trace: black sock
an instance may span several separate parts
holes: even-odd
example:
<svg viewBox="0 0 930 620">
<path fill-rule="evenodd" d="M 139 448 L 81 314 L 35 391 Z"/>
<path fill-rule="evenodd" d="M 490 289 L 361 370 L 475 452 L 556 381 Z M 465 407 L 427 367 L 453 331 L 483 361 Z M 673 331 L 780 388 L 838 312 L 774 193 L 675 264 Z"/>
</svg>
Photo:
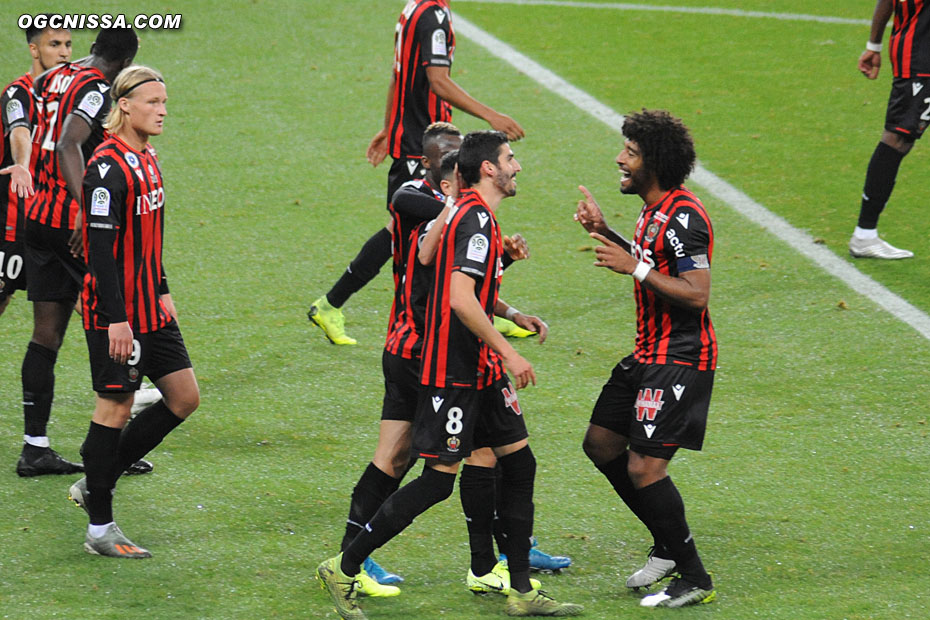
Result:
<svg viewBox="0 0 930 620">
<path fill-rule="evenodd" d="M 34 437 L 42 437 L 47 435 L 47 428 L 54 391 L 54 384 L 55 380 L 54 369 L 57 357 L 57 352 L 33 342 L 29 342 L 21 371 L 23 391 L 23 405 L 25 434 Z"/>
<path fill-rule="evenodd" d="M 529 580 L 529 553 L 533 531 L 534 508 L 533 497 L 536 461 L 529 445 L 498 460 L 502 471 L 501 487 L 502 503 L 498 508 L 506 536 L 504 552 L 507 556 L 509 569 L 511 576 L 511 587 L 520 592 L 528 592 L 531 588 Z"/>
<path fill-rule="evenodd" d="M 454 489 L 455 474 L 441 472 L 426 466 L 420 476 L 396 491 L 384 502 L 370 521 L 343 552 L 342 569 L 344 573 L 351 576 L 358 573 L 363 562 L 372 552 L 386 543 L 412 523 L 415 518 L 432 506 L 449 497 Z"/>
<path fill-rule="evenodd" d="M 883 142 L 879 142 L 872 156 L 867 171 L 858 223 L 859 227 L 865 229 L 875 229 L 880 215 L 891 195 L 893 189 L 900 164 L 905 154 L 888 145 Z"/>
<path fill-rule="evenodd" d="M 101 525 L 113 522 L 112 493 L 118 467 L 118 457 L 121 429 L 107 427 L 91 421 L 89 430 L 80 451 L 83 458 L 87 483 L 88 495 L 86 502 L 91 524 Z"/>
<path fill-rule="evenodd" d="M 480 467 L 465 464 L 462 468 L 459 480 L 460 497 L 469 535 L 469 543 L 471 554 L 471 569 L 474 575 L 481 576 L 489 573 L 496 563 L 493 544 L 493 533 L 495 517 L 495 468 Z"/>
<path fill-rule="evenodd" d="M 351 262 L 348 268 L 326 295 L 328 301 L 333 307 L 340 308 L 351 296 L 362 288 L 377 275 L 381 268 L 392 256 L 392 240 L 391 233 L 386 228 L 382 228 L 365 242 L 358 254 Z"/>
<path fill-rule="evenodd" d="M 119 443 L 119 458 L 115 481 L 125 469 L 143 457 L 160 444 L 164 437 L 180 424 L 184 420 L 177 416 L 165 405 L 164 400 L 159 400 L 141 411 L 130 421 L 122 431 Z"/>
<path fill-rule="evenodd" d="M 682 498 L 670 477 L 666 477 L 638 490 L 642 505 L 653 524 L 655 534 L 668 551 L 671 559 L 676 562 L 676 570 L 688 581 L 706 589 L 712 587 L 711 579 L 702 564 L 696 546 L 685 519 L 685 510 Z"/>
<path fill-rule="evenodd" d="M 376 513 L 381 504 L 393 493 L 397 490 L 400 480 L 394 478 L 382 471 L 372 463 L 370 463 L 353 489 L 345 533 L 339 550 L 344 550 Z"/>
<path fill-rule="evenodd" d="M 619 496 L 639 520 L 648 528 L 654 539 L 655 549 L 655 554 L 659 557 L 667 559 L 662 553 L 664 552 L 648 520 L 649 517 L 643 506 L 638 493 L 628 473 L 629 451 L 625 450 L 619 457 L 605 464 L 595 464 L 598 470 L 603 473 Z"/>
</svg>

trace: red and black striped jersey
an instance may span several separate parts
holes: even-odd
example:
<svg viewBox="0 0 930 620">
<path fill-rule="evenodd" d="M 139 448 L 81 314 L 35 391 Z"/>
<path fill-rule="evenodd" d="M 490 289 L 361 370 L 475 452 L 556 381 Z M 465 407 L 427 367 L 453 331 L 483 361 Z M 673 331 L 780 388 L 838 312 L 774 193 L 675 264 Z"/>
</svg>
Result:
<svg viewBox="0 0 930 620">
<path fill-rule="evenodd" d="M 436 253 L 434 285 L 428 300 L 422 353 L 421 382 L 432 387 L 460 387 L 482 389 L 490 386 L 503 376 L 503 366 L 499 355 L 467 328 L 450 307 L 450 283 L 453 272 L 460 272 L 475 279 L 475 295 L 489 320 L 493 320 L 503 268 L 502 264 L 503 246 L 499 227 L 494 215 L 476 190 L 468 189 L 462 191 L 456 205 L 458 209 L 445 229 Z"/>
<path fill-rule="evenodd" d="M 147 333 L 166 326 L 172 319 L 159 295 L 164 273 L 162 258 L 165 195 L 161 173 L 154 148 L 148 144 L 144 153 L 134 150 L 116 136 L 111 136 L 96 149 L 86 169 L 83 182 L 83 235 L 88 272 L 85 276 L 82 296 L 85 330 L 106 329 L 111 322 L 129 321 L 134 332 Z M 106 247 L 96 245 L 101 243 L 110 244 Z"/>
<path fill-rule="evenodd" d="M 889 53 L 895 77 L 907 79 L 930 77 L 930 9 L 928 9 L 928 0 L 894 0 L 894 17 L 889 46 Z"/>
<path fill-rule="evenodd" d="M 421 350 L 427 297 L 432 284 L 433 269 L 422 265 L 418 259 L 419 240 L 426 234 L 426 224 L 438 215 L 443 207 L 444 195 L 434 189 L 426 179 L 406 182 L 395 194 L 389 207 L 392 215 L 393 268 L 395 287 L 395 293 L 390 315 L 385 347 L 390 353 L 409 359 L 419 359 Z"/>
<path fill-rule="evenodd" d="M 434 66 L 452 67 L 455 43 L 448 0 L 409 0 L 400 17 L 395 30 L 394 89 L 389 125 L 389 153 L 395 159 L 411 155 L 416 156 L 421 154 L 421 144 L 423 133 L 430 124 L 441 121 L 451 121 L 451 106 L 431 91 L 426 72 L 427 67 Z"/>
<path fill-rule="evenodd" d="M 704 207 L 697 197 L 684 187 L 680 186 L 668 192 L 656 203 L 644 206 L 637 222 L 632 247 L 634 257 L 647 263 L 658 272 L 673 277 L 695 269 L 710 269 L 713 249 L 713 233 L 711 223 Z M 699 313 L 673 304 L 634 279 L 634 293 L 637 315 L 637 334 L 634 354 L 640 363 L 690 366 L 700 370 L 714 370 L 717 362 L 717 342 L 709 312 L 706 308 Z"/>
<path fill-rule="evenodd" d="M 73 228 L 80 205 L 69 193 L 61 172 L 55 148 L 66 119 L 71 113 L 79 117 L 91 127 L 91 134 L 82 146 L 82 154 L 85 164 L 105 137 L 103 123 L 110 109 L 109 85 L 104 76 L 98 69 L 65 62 L 37 77 L 34 89 L 41 116 L 41 136 L 39 140 L 39 159 L 37 165 L 36 197 L 31 208 L 26 212 L 29 218 L 54 228 Z"/>
<path fill-rule="evenodd" d="M 21 126 L 30 131 L 30 139 L 33 139 L 38 127 L 38 112 L 32 92 L 33 82 L 32 75 L 28 72 L 5 87 L 0 97 L 0 118 L 2 122 L 3 141 L 0 145 L 0 168 L 4 168 L 13 164 L 10 139 L 12 130 Z M 10 175 L 0 175 L 0 221 L 4 226 L 4 232 L 0 239 L 8 241 L 14 241 L 21 236 L 24 226 L 24 214 L 27 207 L 35 197 L 21 198 L 10 189 Z M 34 173 L 38 150 L 33 148 L 28 166 L 30 171 Z"/>
</svg>

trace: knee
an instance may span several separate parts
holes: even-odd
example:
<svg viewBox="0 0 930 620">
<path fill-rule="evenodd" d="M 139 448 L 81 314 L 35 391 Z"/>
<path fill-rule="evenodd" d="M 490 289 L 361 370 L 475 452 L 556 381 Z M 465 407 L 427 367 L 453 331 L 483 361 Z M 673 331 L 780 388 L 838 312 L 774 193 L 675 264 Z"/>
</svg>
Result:
<svg viewBox="0 0 930 620">
<path fill-rule="evenodd" d="M 172 413 L 180 418 L 184 419 L 194 412 L 199 407 L 200 401 L 200 396 L 199 389 L 195 387 L 178 393 L 166 394 L 164 396 L 165 404 Z"/>
<path fill-rule="evenodd" d="M 603 465 L 611 460 L 608 448 L 604 443 L 600 442 L 594 436 L 586 435 L 583 441 L 582 446 L 585 455 L 596 465 Z"/>
</svg>

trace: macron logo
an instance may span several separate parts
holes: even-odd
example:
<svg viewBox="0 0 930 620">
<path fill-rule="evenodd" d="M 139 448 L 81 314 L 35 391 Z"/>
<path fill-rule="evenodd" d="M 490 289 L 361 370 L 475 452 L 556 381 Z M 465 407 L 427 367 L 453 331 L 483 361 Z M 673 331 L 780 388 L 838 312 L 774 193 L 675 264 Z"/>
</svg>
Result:
<svg viewBox="0 0 930 620">
<path fill-rule="evenodd" d="M 651 438 L 656 428 L 656 426 L 652 424 L 645 424 L 644 427 L 647 437 L 647 438 Z"/>
<path fill-rule="evenodd" d="M 436 9 L 434 12 L 436 16 L 437 20 L 439 24 L 442 24 L 445 19 L 446 15 L 445 11 L 441 9 Z"/>
<path fill-rule="evenodd" d="M 12 98 L 16 91 L 16 87 L 12 86 L 6 91 L 7 97 Z"/>
<path fill-rule="evenodd" d="M 921 91 L 923 87 L 923 83 L 916 82 L 912 83 L 913 96 L 917 96 L 917 94 Z"/>
<path fill-rule="evenodd" d="M 409 173 L 412 176 L 416 170 L 418 166 L 418 161 L 413 159 L 407 161 L 407 165 Z"/>
<path fill-rule="evenodd" d="M 488 215 L 482 213 L 478 213 L 477 216 L 479 220 L 480 227 L 483 228 L 485 227 L 489 219 Z"/>
<path fill-rule="evenodd" d="M 679 402 L 684 391 L 686 386 L 679 384 L 675 384 L 672 388 L 674 394 L 676 398 Z"/>
<path fill-rule="evenodd" d="M 97 166 L 101 179 L 105 177 L 111 167 L 109 164 L 103 163 L 99 163 Z"/>
<path fill-rule="evenodd" d="M 98 88 L 101 93 L 105 93 L 109 90 L 109 86 L 105 84 L 99 83 L 97 86 Z"/>
<path fill-rule="evenodd" d="M 432 404 L 435 412 L 439 413 L 438 412 L 444 401 L 443 397 L 435 396 L 433 397 L 432 398 Z"/>
<path fill-rule="evenodd" d="M 677 216 L 676 219 L 685 229 L 688 229 L 689 224 L 690 214 L 686 213 L 682 213 Z"/>
</svg>

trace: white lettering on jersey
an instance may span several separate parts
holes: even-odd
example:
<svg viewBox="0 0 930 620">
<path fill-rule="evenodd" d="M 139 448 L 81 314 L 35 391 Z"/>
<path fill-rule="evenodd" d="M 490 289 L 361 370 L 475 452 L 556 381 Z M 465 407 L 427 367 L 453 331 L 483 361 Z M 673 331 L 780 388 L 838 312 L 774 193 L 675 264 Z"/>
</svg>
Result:
<svg viewBox="0 0 930 620">
<path fill-rule="evenodd" d="M 633 243 L 631 246 L 633 257 L 639 261 L 646 262 L 650 267 L 655 268 L 655 262 L 652 256 L 652 249 L 644 250 L 638 243 Z"/>
<path fill-rule="evenodd" d="M 78 105 L 78 109 L 85 113 L 91 118 L 95 117 L 100 110 L 104 103 L 105 99 L 101 93 L 92 91 L 87 93 L 86 93 L 82 100 Z"/>
<path fill-rule="evenodd" d="M 6 106 L 6 111 L 7 121 L 10 125 L 13 122 L 24 118 L 25 114 L 21 104 L 17 99 L 11 99 Z"/>
<path fill-rule="evenodd" d="M 489 243 L 487 237 L 479 233 L 472 236 L 469 241 L 466 255 L 466 259 L 483 263 L 487 257 L 489 249 Z"/>
<path fill-rule="evenodd" d="M 110 196 L 109 191 L 103 187 L 98 187 L 93 191 L 91 201 L 91 215 L 96 216 L 109 216 Z"/>
<path fill-rule="evenodd" d="M 438 29 L 433 32 L 432 37 L 431 51 L 433 56 L 447 56 L 448 52 L 445 33 L 443 29 Z"/>
<path fill-rule="evenodd" d="M 678 237 L 674 229 L 668 228 L 666 231 L 666 238 L 674 251 L 676 258 L 684 258 L 685 255 L 683 243 Z"/>
<path fill-rule="evenodd" d="M 145 215 L 163 207 L 165 202 L 164 189 L 160 187 L 149 192 L 146 192 L 136 198 L 136 215 Z"/>
</svg>

